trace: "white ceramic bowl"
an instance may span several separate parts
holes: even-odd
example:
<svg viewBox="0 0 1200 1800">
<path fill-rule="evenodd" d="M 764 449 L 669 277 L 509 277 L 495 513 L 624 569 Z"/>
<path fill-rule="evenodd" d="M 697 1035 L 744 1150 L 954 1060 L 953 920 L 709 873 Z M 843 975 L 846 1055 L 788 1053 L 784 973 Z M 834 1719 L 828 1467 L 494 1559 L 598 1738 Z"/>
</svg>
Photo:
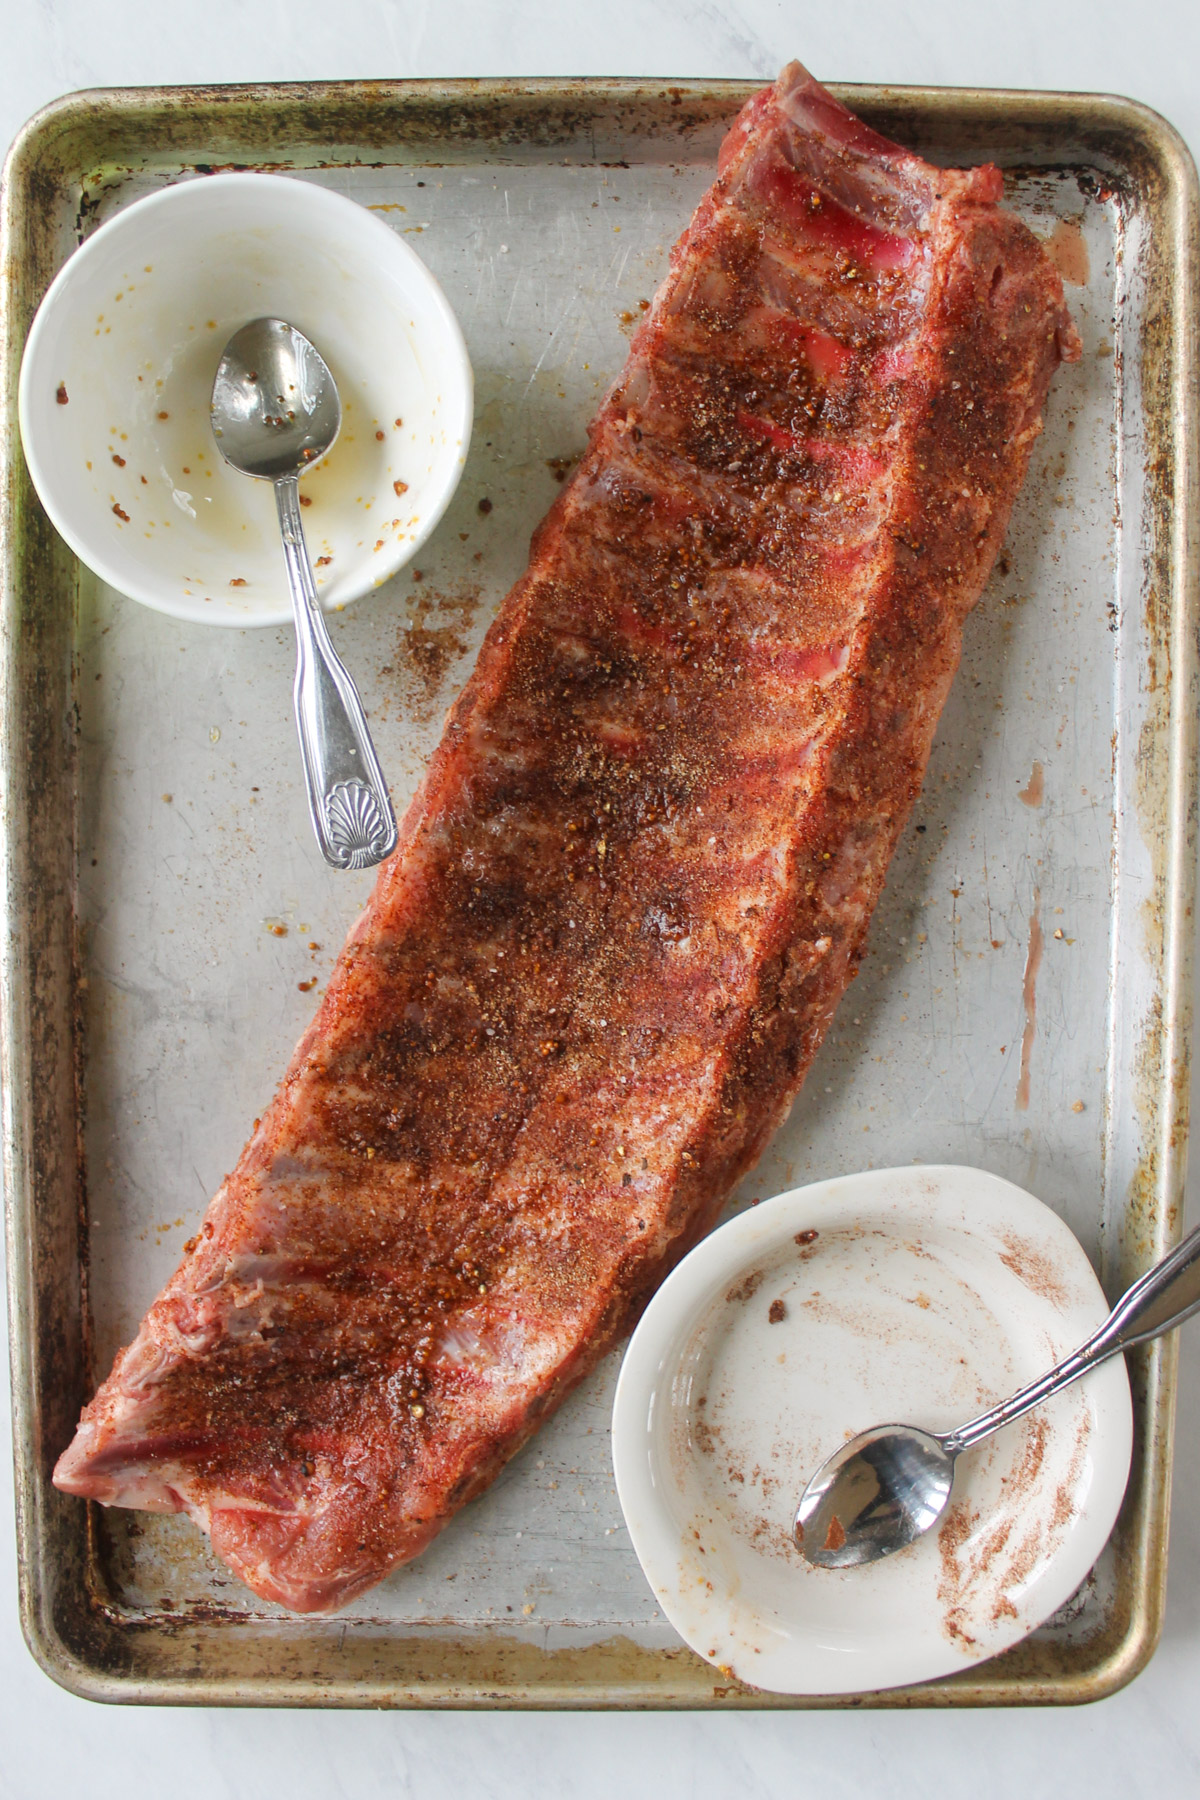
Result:
<svg viewBox="0 0 1200 1800">
<path fill-rule="evenodd" d="M 1109 1311 L 1082 1246 L 1054 1213 L 1011 1183 L 971 1168 L 927 1167 L 867 1173 L 817 1184 L 765 1202 L 713 1233 L 681 1263 L 652 1300 L 627 1350 L 614 1403 L 613 1450 L 618 1491 L 634 1548 L 668 1618 L 694 1651 L 759 1689 L 811 1695 L 869 1691 L 943 1676 L 997 1654 L 1035 1628 L 1071 1596 L 1095 1563 L 1116 1519 L 1128 1475 L 1132 1430 L 1128 1380 L 1120 1357 L 958 1460 L 950 1509 L 941 1527 L 891 1558 L 860 1568 L 823 1570 L 807 1564 L 790 1540 L 795 1508 L 808 1477 L 845 1438 L 874 1424 L 901 1420 L 941 1431 L 959 1425 L 1044 1371 L 1085 1339 Z"/>
<path fill-rule="evenodd" d="M 182 619 L 239 626 L 280 624 L 291 618 L 271 489 L 228 468 L 211 437 L 208 400 L 221 351 L 234 330 L 256 316 L 282 316 L 312 339 L 334 373 L 344 407 L 341 434 L 329 456 L 304 475 L 305 524 L 324 608 L 341 607 L 378 585 L 411 557 L 440 519 L 461 476 L 472 423 L 472 374 L 459 326 L 435 279 L 403 239 L 371 212 L 309 180 L 236 172 L 192 179 L 137 201 L 97 230 L 60 271 L 41 304 L 26 345 L 19 389 L 20 426 L 29 471 L 47 512 L 72 549 L 105 581 L 141 602 Z"/>
</svg>

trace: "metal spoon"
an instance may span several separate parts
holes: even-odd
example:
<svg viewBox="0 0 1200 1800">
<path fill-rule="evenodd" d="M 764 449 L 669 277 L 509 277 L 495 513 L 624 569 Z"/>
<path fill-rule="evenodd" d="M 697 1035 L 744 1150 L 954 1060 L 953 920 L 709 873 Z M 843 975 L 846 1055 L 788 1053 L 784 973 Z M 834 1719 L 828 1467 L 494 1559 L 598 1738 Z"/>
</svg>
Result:
<svg viewBox="0 0 1200 1800">
<path fill-rule="evenodd" d="M 377 864 L 395 848 L 398 827 L 356 687 L 333 648 L 320 608 L 301 521 L 298 476 L 331 449 L 341 425 L 341 408 L 334 377 L 312 343 L 295 328 L 276 318 L 259 318 L 243 326 L 228 342 L 218 367 L 211 398 L 212 429 L 222 455 L 238 472 L 273 482 L 296 625 L 297 653 L 294 699 L 311 819 L 325 861 L 342 870 Z"/>
<path fill-rule="evenodd" d="M 902 1424 L 878 1426 L 849 1440 L 820 1466 L 803 1492 L 795 1518 L 794 1538 L 807 1560 L 816 1566 L 841 1568 L 869 1563 L 908 1546 L 937 1523 L 949 1501 L 957 1456 L 1054 1395 L 1110 1357 L 1164 1333 L 1200 1309 L 1200 1230 L 1197 1226 L 1172 1253 L 1131 1286 L 1104 1323 L 1076 1352 L 1018 1393 L 951 1433 L 939 1434 Z"/>
</svg>

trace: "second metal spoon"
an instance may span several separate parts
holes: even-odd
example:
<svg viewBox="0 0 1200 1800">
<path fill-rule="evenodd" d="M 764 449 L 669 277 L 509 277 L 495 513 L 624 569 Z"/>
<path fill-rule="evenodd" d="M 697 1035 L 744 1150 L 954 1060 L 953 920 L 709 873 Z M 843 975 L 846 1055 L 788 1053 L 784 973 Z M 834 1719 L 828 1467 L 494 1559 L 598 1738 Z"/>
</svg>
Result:
<svg viewBox="0 0 1200 1800">
<path fill-rule="evenodd" d="M 392 852 L 398 839 L 394 812 L 356 688 L 334 649 L 320 607 L 301 521 L 298 479 L 301 472 L 329 451 L 340 429 L 341 408 L 334 377 L 312 343 L 295 328 L 278 319 L 259 318 L 242 327 L 228 342 L 218 367 L 210 402 L 213 433 L 224 459 L 239 472 L 273 482 L 297 633 L 297 658 L 294 699 L 311 819 L 323 856 L 333 867 L 347 869 L 373 866 Z"/>
<path fill-rule="evenodd" d="M 1112 1356 L 1164 1333 L 1200 1309 L 1200 1226 L 1168 1256 L 1129 1288 L 1102 1326 L 1072 1355 L 1021 1391 L 951 1433 L 937 1434 L 909 1425 L 880 1425 L 849 1440 L 820 1466 L 803 1492 L 795 1518 L 794 1536 L 807 1561 L 818 1566 L 839 1568 L 866 1564 L 905 1548 L 937 1523 L 949 1502 L 957 1456 L 1051 1397 Z"/>
</svg>

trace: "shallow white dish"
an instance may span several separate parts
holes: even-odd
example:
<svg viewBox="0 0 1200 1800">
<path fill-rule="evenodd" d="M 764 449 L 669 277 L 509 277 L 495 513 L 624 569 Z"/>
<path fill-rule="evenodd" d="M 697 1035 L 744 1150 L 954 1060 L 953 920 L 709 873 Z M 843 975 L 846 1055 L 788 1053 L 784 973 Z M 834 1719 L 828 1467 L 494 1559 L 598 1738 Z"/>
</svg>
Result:
<svg viewBox="0 0 1200 1800">
<path fill-rule="evenodd" d="M 97 230 L 61 270 L 43 300 L 27 341 L 19 386 L 20 429 L 29 471 L 49 516 L 75 552 L 110 585 L 156 609 L 192 621 L 243 626 L 282 624 L 291 618 L 271 489 L 226 467 L 211 436 L 208 400 L 221 351 L 234 330 L 256 316 L 280 316 L 312 338 L 335 376 L 343 404 L 343 425 L 335 447 L 302 481 L 305 526 L 324 608 L 339 608 L 378 585 L 411 557 L 439 521 L 459 480 L 469 441 L 473 405 L 471 369 L 457 322 L 433 275 L 387 224 L 345 197 L 298 178 L 236 172 L 192 179 L 135 202 Z"/>
<path fill-rule="evenodd" d="M 901 1421 L 940 1430 L 961 1424 L 1074 1349 L 1108 1315 L 1107 1303 L 1082 1247 L 1058 1217 L 1026 1192 L 981 1170 L 946 1166 L 877 1171 L 819 1183 L 769 1200 L 710 1235 L 674 1271 L 649 1305 L 625 1355 L 614 1405 L 613 1450 L 618 1491 L 634 1548 L 669 1620 L 694 1650 L 745 1683 L 780 1693 L 829 1694 L 876 1690 L 944 1676 L 1001 1652 L 1046 1619 L 1083 1582 L 1109 1536 L 1125 1491 L 1132 1443 L 1131 1405 L 1123 1359 L 1117 1359 L 959 1460 L 949 1513 L 940 1528 L 904 1552 L 862 1569 L 826 1570 L 808 1566 L 790 1540 L 795 1507 L 808 1476 L 842 1440 L 878 1422 Z"/>
</svg>

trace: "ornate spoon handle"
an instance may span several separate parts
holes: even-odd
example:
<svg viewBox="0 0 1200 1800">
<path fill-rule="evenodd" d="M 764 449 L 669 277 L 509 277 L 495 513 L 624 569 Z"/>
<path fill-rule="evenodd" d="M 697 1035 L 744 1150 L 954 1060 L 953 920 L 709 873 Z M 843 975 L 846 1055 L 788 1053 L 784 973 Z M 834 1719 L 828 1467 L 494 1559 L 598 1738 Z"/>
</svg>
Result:
<svg viewBox="0 0 1200 1800">
<path fill-rule="evenodd" d="M 295 710 L 313 828 L 326 861 L 339 869 L 364 868 L 382 861 L 396 847 L 398 826 L 355 685 L 333 648 L 319 604 L 302 525 L 297 476 L 286 476 L 275 481 L 274 489 L 293 606 L 297 640 L 297 662 L 294 689 Z"/>
</svg>

